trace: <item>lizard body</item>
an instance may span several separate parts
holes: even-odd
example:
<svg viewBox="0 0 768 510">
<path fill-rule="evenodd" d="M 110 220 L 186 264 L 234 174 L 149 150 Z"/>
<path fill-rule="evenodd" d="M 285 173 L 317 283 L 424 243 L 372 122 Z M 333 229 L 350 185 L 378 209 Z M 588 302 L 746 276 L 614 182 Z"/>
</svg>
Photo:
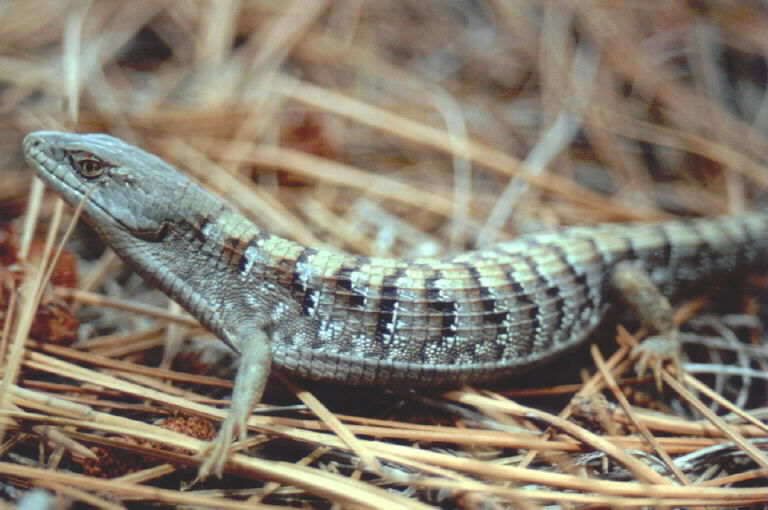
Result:
<svg viewBox="0 0 768 510">
<path fill-rule="evenodd" d="M 556 232 L 531 235 L 478 250 L 443 258 L 399 259 L 362 257 L 332 250 L 306 247 L 265 232 L 164 161 L 109 135 L 42 132 L 29 133 L 24 142 L 25 155 L 40 177 L 73 207 L 87 197 L 82 214 L 104 239 L 132 268 L 175 300 L 243 357 L 233 393 L 233 406 L 217 441 L 214 466 L 219 473 L 227 456 L 231 434 L 245 434 L 245 420 L 260 397 L 271 365 L 306 378 L 362 385 L 447 386 L 488 381 L 526 370 L 584 341 L 605 315 L 613 290 L 610 276 L 617 263 L 634 260 L 668 296 L 714 277 L 726 278 L 753 265 L 768 242 L 768 214 L 758 213 L 652 224 L 609 224 L 593 227 L 572 227 Z"/>
</svg>

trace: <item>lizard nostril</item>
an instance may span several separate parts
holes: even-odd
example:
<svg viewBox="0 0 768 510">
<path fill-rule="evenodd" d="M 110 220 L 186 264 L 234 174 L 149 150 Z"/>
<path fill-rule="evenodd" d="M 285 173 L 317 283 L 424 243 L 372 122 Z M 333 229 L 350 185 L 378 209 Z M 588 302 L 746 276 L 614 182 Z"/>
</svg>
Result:
<svg viewBox="0 0 768 510">
<path fill-rule="evenodd" d="M 24 138 L 23 142 L 23 146 L 26 148 L 36 148 L 40 145 L 40 141 L 38 137 L 36 137 L 34 133 L 30 133 Z"/>
</svg>

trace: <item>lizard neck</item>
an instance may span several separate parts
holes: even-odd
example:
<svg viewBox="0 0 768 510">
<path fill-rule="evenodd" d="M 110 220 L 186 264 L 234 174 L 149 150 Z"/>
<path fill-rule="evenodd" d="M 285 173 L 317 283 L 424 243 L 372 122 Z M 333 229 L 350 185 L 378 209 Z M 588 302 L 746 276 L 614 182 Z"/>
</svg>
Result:
<svg viewBox="0 0 768 510">
<path fill-rule="evenodd" d="M 260 229 L 252 222 L 228 206 L 221 199 L 192 184 L 178 198 L 181 203 L 179 210 L 194 213 L 170 219 L 171 227 L 165 240 L 166 247 L 173 245 L 173 251 L 180 254 L 174 265 L 186 268 L 187 274 L 198 269 L 207 272 L 212 267 L 239 280 L 248 281 L 250 285 L 268 280 L 288 289 L 290 277 L 301 254 L 306 248 L 302 245 Z"/>
</svg>

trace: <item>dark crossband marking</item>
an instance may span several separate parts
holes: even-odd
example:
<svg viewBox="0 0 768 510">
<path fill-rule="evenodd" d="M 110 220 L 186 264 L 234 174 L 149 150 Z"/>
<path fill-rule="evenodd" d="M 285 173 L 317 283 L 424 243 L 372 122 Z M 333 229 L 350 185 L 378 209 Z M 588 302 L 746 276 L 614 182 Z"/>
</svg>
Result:
<svg viewBox="0 0 768 510">
<path fill-rule="evenodd" d="M 272 235 L 263 231 L 258 231 L 254 233 L 249 232 L 250 240 L 241 247 L 242 251 L 238 263 L 238 270 L 242 278 L 248 277 L 257 261 L 261 264 L 265 264 L 267 256 L 262 247 L 269 243 Z"/>
<path fill-rule="evenodd" d="M 562 321 L 563 309 L 560 286 L 551 281 L 542 271 L 541 265 L 536 262 L 532 257 L 526 254 L 521 254 L 519 259 L 526 263 L 537 281 L 535 288 L 539 292 L 543 291 L 548 297 L 553 298 L 545 305 L 548 307 L 554 307 L 555 318 L 547 320 L 544 315 L 545 311 L 540 303 L 536 302 L 536 311 L 537 315 L 536 322 L 535 333 L 531 335 L 529 347 L 531 349 L 539 348 L 539 346 L 548 346 L 553 339 L 550 332 L 556 329 L 556 325 Z"/>
<path fill-rule="evenodd" d="M 713 259 L 715 255 L 709 239 L 706 233 L 701 229 L 699 225 L 693 224 L 690 230 L 691 234 L 695 235 L 697 243 L 697 249 L 691 252 L 688 264 L 698 266 L 698 269 L 708 270 L 715 264 Z M 692 279 L 696 279 L 694 274 Z M 697 268 L 692 270 L 696 272 Z M 720 255 L 725 257 L 725 254 Z"/>
<path fill-rule="evenodd" d="M 669 235 L 666 228 L 662 227 L 657 229 L 658 233 L 662 240 L 661 246 L 661 250 L 654 250 L 653 256 L 649 264 L 658 267 L 668 267 L 670 271 L 675 271 L 671 266 L 673 253 L 673 249 Z"/>
<path fill-rule="evenodd" d="M 190 225 L 192 234 L 195 241 L 202 245 L 209 241 L 209 235 L 206 233 L 208 230 L 212 221 L 207 216 L 196 215 L 193 219 Z"/>
<path fill-rule="evenodd" d="M 527 352 L 534 340 L 535 335 L 539 330 L 541 325 L 538 305 L 529 291 L 520 281 L 511 265 L 503 262 L 499 267 L 512 289 L 512 293 L 507 298 L 510 303 L 510 312 L 507 321 L 497 327 L 497 331 L 500 336 L 510 339 L 516 354 Z M 514 331 L 509 329 L 514 321 Z M 520 326 L 527 326 L 521 331 Z"/>
<path fill-rule="evenodd" d="M 480 301 L 483 312 L 482 319 L 483 323 L 488 323 L 496 325 L 500 325 L 507 321 L 509 316 L 509 310 L 503 309 L 498 309 L 499 303 L 495 294 L 489 287 L 483 284 L 482 275 L 479 269 L 475 266 L 468 263 L 461 264 L 467 271 L 470 276 L 472 281 L 478 290 L 480 297 Z"/>
<path fill-rule="evenodd" d="M 551 243 L 546 246 L 561 263 L 565 277 L 561 279 L 560 285 L 551 287 L 547 293 L 550 297 L 555 298 L 557 310 L 556 321 L 552 338 L 553 343 L 558 343 L 569 336 L 576 324 L 577 311 L 571 303 L 576 303 L 582 308 L 588 299 L 588 289 L 585 284 L 587 277 L 585 271 L 578 271 L 576 266 L 569 259 L 568 254 L 564 247 L 556 243 Z M 558 292 L 549 292 L 558 288 Z"/>
<path fill-rule="evenodd" d="M 597 262 L 593 262 L 592 267 L 589 271 L 585 271 L 582 278 L 579 283 L 584 285 L 584 290 L 589 298 L 589 306 L 585 308 L 583 315 L 590 315 L 592 311 L 601 309 L 604 289 L 608 280 L 611 263 L 602 249 L 598 245 L 593 236 L 579 236 L 578 239 L 588 244 L 591 251 L 597 259 Z M 596 282 L 589 282 L 589 273 L 596 275 Z"/>
<path fill-rule="evenodd" d="M 236 266 L 239 273 L 243 273 L 247 265 L 247 257 L 245 257 L 245 250 L 249 244 L 237 237 L 229 237 L 224 240 L 223 246 L 221 248 L 221 255 L 224 262 L 232 266 Z"/>
<path fill-rule="evenodd" d="M 341 290 L 340 294 L 345 298 L 350 308 L 357 309 L 363 309 L 366 304 L 366 296 L 362 293 L 355 289 L 352 280 L 352 274 L 357 270 L 349 267 L 342 267 L 337 270 L 335 277 L 337 287 Z"/>
<path fill-rule="evenodd" d="M 317 310 L 318 300 L 319 296 L 319 292 L 317 289 L 306 287 L 303 295 L 301 304 L 302 308 L 302 314 L 306 316 L 314 316 Z"/>
<path fill-rule="evenodd" d="M 458 330 L 460 325 L 459 315 L 459 307 L 455 297 L 449 295 L 450 290 L 441 288 L 439 283 L 446 280 L 446 275 L 440 270 L 435 270 L 434 275 L 424 279 L 425 294 L 430 317 L 436 312 L 440 317 L 440 338 L 444 341 L 448 341 L 457 337 Z"/>
<path fill-rule="evenodd" d="M 314 273 L 310 263 L 310 258 L 318 254 L 318 249 L 306 247 L 299 254 L 296 258 L 293 268 L 291 283 L 291 291 L 292 295 L 302 306 L 302 313 L 305 315 L 310 315 L 314 312 L 317 302 L 317 290 L 311 289 L 313 273 Z"/>
<path fill-rule="evenodd" d="M 391 343 L 394 337 L 396 326 L 396 319 L 397 309 L 399 305 L 397 281 L 403 274 L 403 269 L 397 269 L 394 274 L 383 277 L 381 288 L 379 288 L 378 317 L 375 329 L 375 341 L 385 344 Z"/>
<path fill-rule="evenodd" d="M 478 351 L 482 350 L 487 352 L 492 349 L 494 358 L 498 359 L 502 357 L 507 341 L 508 328 L 505 325 L 509 318 L 510 312 L 499 302 L 498 297 L 493 290 L 483 283 L 483 277 L 479 269 L 475 266 L 468 263 L 461 264 L 466 270 L 470 277 L 471 281 L 477 290 L 480 300 L 480 306 L 482 310 L 482 317 L 481 321 L 483 325 L 490 325 L 495 328 L 495 341 L 488 346 L 477 345 L 475 350 Z"/>
</svg>

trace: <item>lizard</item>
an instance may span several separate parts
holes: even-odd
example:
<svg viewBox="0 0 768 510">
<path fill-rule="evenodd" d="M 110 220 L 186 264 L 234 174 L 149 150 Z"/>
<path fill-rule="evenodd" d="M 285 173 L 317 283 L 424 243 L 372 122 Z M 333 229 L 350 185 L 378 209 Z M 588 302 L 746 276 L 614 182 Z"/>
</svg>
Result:
<svg viewBox="0 0 768 510">
<path fill-rule="evenodd" d="M 756 212 L 662 222 L 573 226 L 557 231 L 531 234 L 473 251 L 443 257 L 402 259 L 362 256 L 329 249 L 304 246 L 261 229 L 220 199 L 156 156 L 109 135 L 38 131 L 27 134 L 23 142 L 25 156 L 40 178 L 74 208 L 82 203 L 82 214 L 106 243 L 137 273 L 171 297 L 241 356 L 229 411 L 200 468 L 199 477 L 222 473 L 235 437 L 246 438 L 246 421 L 261 398 L 271 367 L 306 378 L 349 384 L 432 388 L 484 383 L 527 371 L 584 342 L 603 319 L 621 290 L 619 268 L 630 264 L 665 296 L 675 296 L 683 289 L 742 272 L 758 262 L 760 252 L 768 243 L 768 213 Z"/>
</svg>

